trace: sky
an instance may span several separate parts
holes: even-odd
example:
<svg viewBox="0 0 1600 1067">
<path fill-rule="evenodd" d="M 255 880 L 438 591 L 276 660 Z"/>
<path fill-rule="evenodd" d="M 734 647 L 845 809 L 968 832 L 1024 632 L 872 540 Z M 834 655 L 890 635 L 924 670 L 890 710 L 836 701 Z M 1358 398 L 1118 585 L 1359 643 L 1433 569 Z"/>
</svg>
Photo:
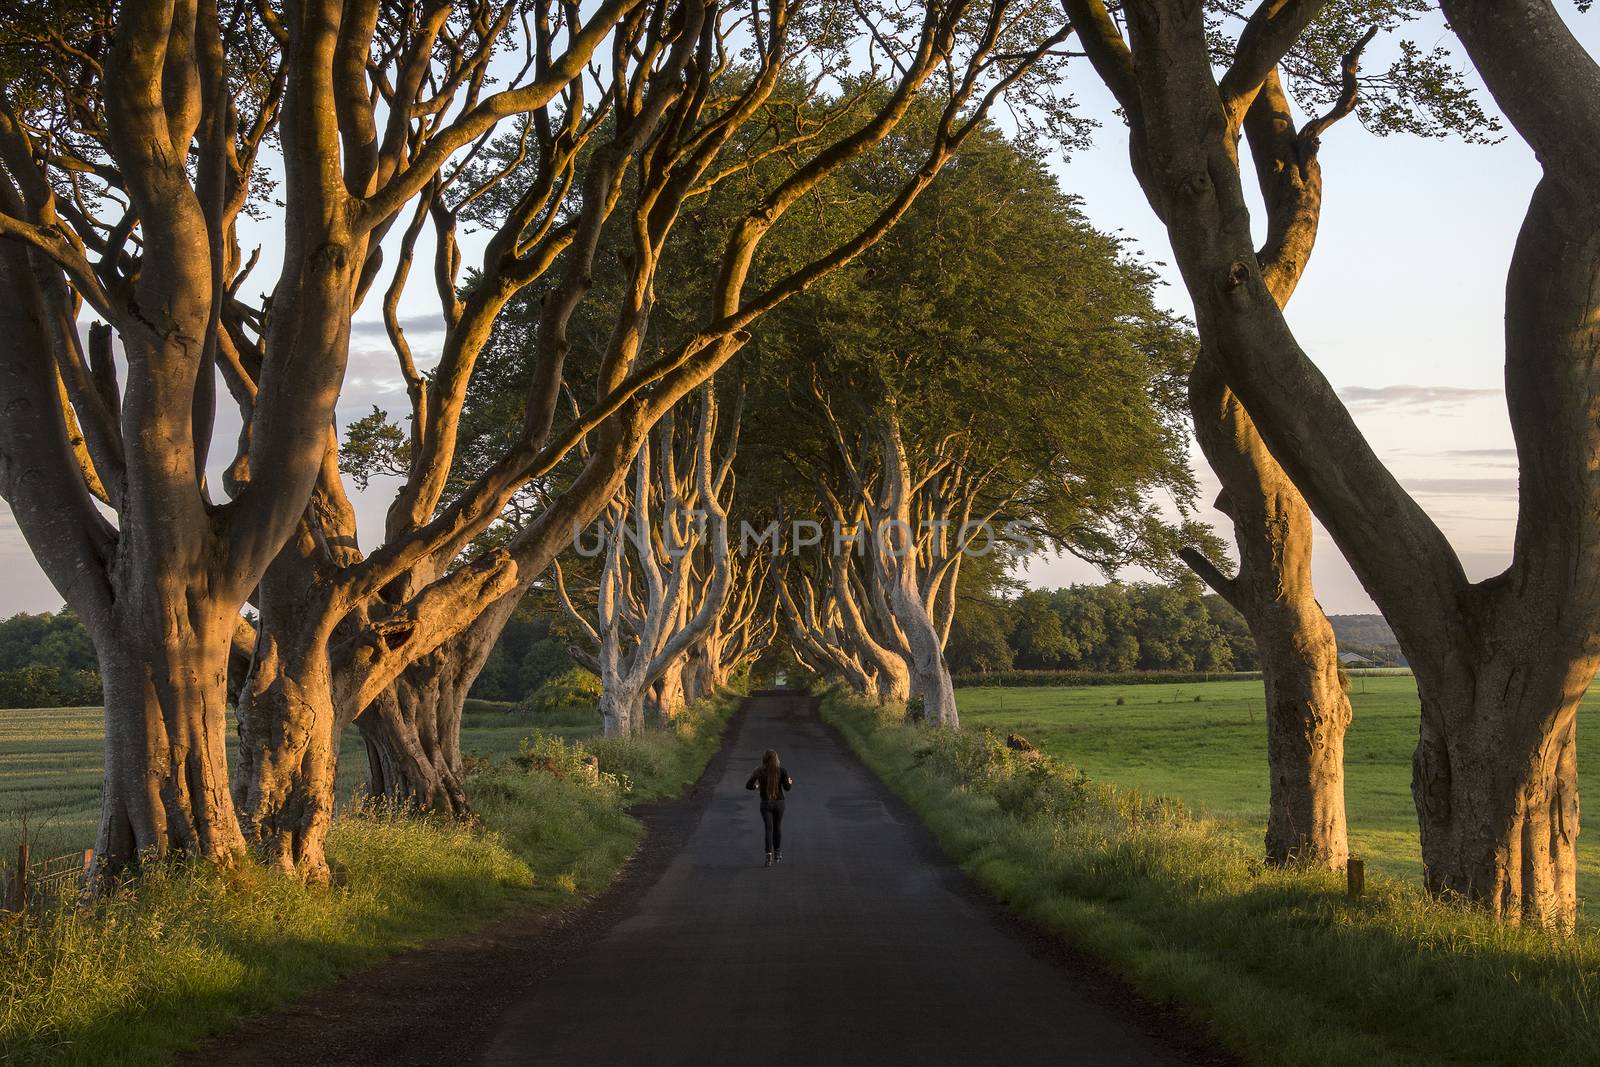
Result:
<svg viewBox="0 0 1600 1067">
<path fill-rule="evenodd" d="M 1502 369 L 1503 284 L 1512 246 L 1539 169 L 1531 153 L 1507 126 L 1506 139 L 1489 147 L 1398 135 L 1379 139 L 1347 119 L 1323 139 L 1324 204 L 1316 251 L 1287 311 L 1300 344 L 1337 388 L 1374 449 L 1450 538 L 1470 578 L 1490 577 L 1508 564 L 1516 511 L 1516 460 L 1504 403 Z M 1180 314 L 1189 310 L 1165 237 L 1128 170 L 1125 132 L 1087 67 L 1074 67 L 1072 91 L 1086 112 L 1104 119 L 1092 146 L 1060 161 L 1055 168 L 1064 188 L 1082 198 L 1087 216 L 1102 229 L 1120 231 L 1161 267 L 1163 301 Z M 337 418 L 342 426 L 379 404 L 399 416 L 404 404 L 375 304 L 371 299 L 353 329 L 350 364 Z M 36 565 L 7 507 L 0 503 L 0 616 L 59 609 L 62 600 Z M 1323 610 L 1336 615 L 1376 610 L 1320 526 L 1314 546 L 1314 581 Z M 1042 557 L 1030 562 L 1023 575 L 1035 587 L 1104 580 L 1095 569 L 1075 559 Z M 354 494 L 364 545 L 375 543 L 394 485 L 376 478 L 368 492 Z M 421 364 L 436 358 L 438 327 L 420 298 L 407 329 Z M 1226 535 L 1227 522 L 1210 507 L 1218 486 L 1195 448 L 1191 452 L 1201 487 L 1200 516 Z M 1592 53 L 1600 53 L 1600 16 L 1581 17 L 1565 3 L 1562 10 Z M 1441 19 L 1413 26 L 1409 34 L 1424 47 L 1454 43 Z M 270 229 L 253 236 L 266 244 L 254 280 L 265 284 L 277 271 Z M 418 274 L 426 281 L 429 250 L 420 249 Z M 231 443 L 235 426 L 221 425 L 215 439 Z M 1497 113 L 1486 93 L 1479 94 L 1486 111 Z"/>
</svg>

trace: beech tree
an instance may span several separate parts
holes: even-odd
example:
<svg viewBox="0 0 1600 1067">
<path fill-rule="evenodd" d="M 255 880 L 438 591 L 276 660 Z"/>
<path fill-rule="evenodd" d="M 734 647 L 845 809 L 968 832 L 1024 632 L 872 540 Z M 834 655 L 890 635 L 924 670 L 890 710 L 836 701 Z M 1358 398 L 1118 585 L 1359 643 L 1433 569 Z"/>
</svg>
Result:
<svg viewBox="0 0 1600 1067">
<path fill-rule="evenodd" d="M 1512 258 L 1507 287 L 1506 376 L 1508 405 L 1521 468 L 1519 523 L 1510 567 L 1490 580 L 1469 582 L 1448 540 L 1385 468 L 1283 318 L 1280 292 L 1253 246 L 1236 145 L 1237 134 L 1264 86 L 1294 45 L 1316 30 L 1327 6 L 1321 3 L 1264 4 L 1250 11 L 1217 77 L 1215 29 L 1198 3 L 1139 0 L 1114 16 L 1097 0 L 1068 0 L 1068 10 L 1083 47 L 1128 114 L 1135 170 L 1168 231 L 1206 349 L 1267 446 L 1335 540 L 1390 623 L 1416 675 L 1423 710 L 1413 775 L 1427 887 L 1437 894 L 1477 902 L 1499 918 L 1571 926 L 1576 913 L 1575 844 L 1577 834 L 1576 707 L 1600 663 L 1595 636 L 1600 559 L 1593 547 L 1598 484 L 1589 464 L 1600 429 L 1593 411 L 1597 232 L 1592 138 L 1600 119 L 1600 71 L 1548 2 L 1444 1 L 1445 14 L 1510 124 L 1537 152 L 1543 169 Z"/>
<path fill-rule="evenodd" d="M 609 0 L 584 21 L 564 7 L 546 36 L 546 61 L 491 93 L 487 67 L 514 6 L 438 4 L 425 10 L 319 0 L 273 5 L 185 0 L 126 0 L 118 4 L 37 5 L 9 12 L 0 98 L 0 286 L 9 294 L 0 346 L 0 486 L 41 566 L 90 631 L 99 657 L 105 697 L 105 789 L 96 853 L 100 872 L 174 851 L 225 861 L 245 845 L 229 792 L 223 738 L 228 657 L 245 604 L 296 527 L 322 468 L 348 350 L 350 316 L 372 280 L 385 232 L 454 157 L 506 118 L 544 105 L 582 72 L 595 47 L 639 0 Z M 248 423 L 221 487 L 208 481 L 219 371 Z M 270 295 L 251 305 L 241 291 L 258 257 L 242 254 L 240 218 L 257 213 L 282 255 Z M 127 373 L 119 382 L 113 346 L 120 346 Z M 83 340 L 80 313 L 98 317 Z"/>
<path fill-rule="evenodd" d="M 1238 399 L 1228 389 L 1214 358 L 1203 350 L 1189 381 L 1196 438 L 1223 487 L 1216 506 L 1230 518 L 1239 557 L 1237 574 L 1230 577 L 1196 548 L 1180 552 L 1189 566 L 1246 618 L 1260 656 L 1265 690 L 1269 793 L 1265 849 L 1267 862 L 1343 869 L 1349 856 L 1343 765 L 1344 737 L 1354 714 L 1343 682 L 1334 633 L 1314 594 L 1311 575 L 1313 520 L 1304 499 L 1270 453 Z M 1323 133 L 1355 110 L 1360 91 L 1359 56 L 1376 33 L 1375 25 L 1361 36 L 1343 58 L 1341 95 L 1329 109 L 1299 130 L 1276 67 L 1268 73 L 1242 121 L 1267 211 L 1269 232 L 1258 257 L 1275 299 L 1286 305 L 1308 262 L 1320 219 L 1322 175 L 1318 154 Z"/>
<path fill-rule="evenodd" d="M 732 492 L 731 467 L 736 454 L 737 418 L 718 455 L 718 422 L 714 388 L 703 386 L 692 432 L 677 434 L 677 421 L 670 411 L 651 438 L 643 442 L 635 459 L 632 489 L 613 503 L 599 531 L 604 552 L 594 596 L 596 617 L 593 623 L 572 603 L 558 561 L 551 565 L 561 603 L 592 647 L 579 657 L 602 679 L 600 713 L 606 734 L 635 733 L 643 726 L 646 698 L 654 690 L 656 710 L 663 717 L 674 715 L 684 702 L 682 675 L 691 646 L 703 639 L 726 607 L 731 569 L 727 498 Z"/>
<path fill-rule="evenodd" d="M 1338 647 L 1311 583 L 1312 515 L 1299 491 L 1276 462 L 1211 358 L 1203 350 L 1190 383 L 1196 437 L 1224 489 L 1216 506 L 1230 517 L 1239 554 L 1238 574 L 1230 578 L 1196 549 L 1184 550 L 1185 561 L 1248 619 L 1260 655 L 1266 692 L 1270 800 L 1265 845 L 1269 864 L 1295 863 L 1342 869 L 1349 855 L 1344 798 L 1343 741 L 1353 714 L 1339 672 Z M 1369 6 L 1327 13 L 1266 75 L 1240 123 L 1253 161 L 1269 231 L 1257 255 L 1274 298 L 1286 304 L 1307 266 L 1319 225 L 1323 190 L 1320 143 L 1330 128 L 1360 110 L 1373 132 L 1452 133 L 1478 141 L 1494 130 L 1438 55 L 1408 70 L 1390 69 L 1364 86 L 1374 100 L 1365 100 L 1360 57 L 1380 31 L 1394 32 L 1420 6 Z M 1284 80 L 1292 82 L 1311 120 L 1299 126 Z"/>
</svg>

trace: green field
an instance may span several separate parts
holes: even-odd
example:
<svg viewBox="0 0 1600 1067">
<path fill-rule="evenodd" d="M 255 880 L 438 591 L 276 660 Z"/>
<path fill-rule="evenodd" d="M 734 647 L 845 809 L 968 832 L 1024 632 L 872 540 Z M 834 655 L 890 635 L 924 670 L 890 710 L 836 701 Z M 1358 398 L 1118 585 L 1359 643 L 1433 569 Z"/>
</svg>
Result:
<svg viewBox="0 0 1600 1067">
<path fill-rule="evenodd" d="M 34 856 L 45 856 L 73 852 L 93 846 L 99 810 L 102 757 L 102 710 L 92 708 L 0 709 L 0 848 L 13 849 L 23 818 L 27 820 Z M 471 757 L 499 758 L 516 752 L 521 741 L 536 730 L 573 738 L 598 733 L 598 715 L 592 728 L 579 726 L 573 715 L 532 718 L 486 702 L 470 701 L 462 732 L 462 750 Z M 341 800 L 360 791 L 367 777 L 367 757 L 358 731 L 351 727 L 342 740 L 337 792 Z M 230 720 L 229 749 L 231 760 L 237 744 Z"/>
<path fill-rule="evenodd" d="M 1187 805 L 1259 844 L 1264 832 L 1268 800 L 1263 689 L 1260 681 L 1060 688 L 962 688 L 957 693 L 963 725 L 1019 732 L 1045 750 L 1080 767 L 1093 778 L 1182 799 Z M 1352 852 L 1378 871 L 1420 882 L 1421 868 L 1415 814 L 1410 793 L 1411 759 L 1417 736 L 1417 693 L 1410 676 L 1352 677 L 1354 719 L 1346 740 L 1346 795 Z M 1586 900 L 1600 900 L 1600 842 L 1592 832 L 1579 837 L 1579 892 Z M 1600 796 L 1600 738 L 1594 730 L 1579 730 L 1579 768 L 1583 795 Z M 1591 691 L 1584 705 L 1600 702 L 1600 692 Z"/>
</svg>

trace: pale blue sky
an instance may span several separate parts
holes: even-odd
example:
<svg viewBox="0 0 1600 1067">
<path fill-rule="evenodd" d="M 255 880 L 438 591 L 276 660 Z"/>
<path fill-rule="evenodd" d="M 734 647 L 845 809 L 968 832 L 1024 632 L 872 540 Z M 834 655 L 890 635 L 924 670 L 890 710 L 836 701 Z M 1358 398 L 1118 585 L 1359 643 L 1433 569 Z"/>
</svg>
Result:
<svg viewBox="0 0 1600 1067">
<path fill-rule="evenodd" d="M 1515 462 L 1502 394 L 1502 290 L 1510 249 L 1539 170 L 1531 154 L 1513 133 L 1497 146 L 1473 146 L 1401 136 L 1378 139 L 1348 120 L 1326 136 L 1321 154 L 1325 179 L 1323 221 L 1316 253 L 1290 307 L 1289 317 L 1302 344 L 1342 393 L 1372 444 L 1450 537 L 1472 578 L 1494 574 L 1506 566 L 1516 513 Z M 1058 169 L 1065 188 L 1083 197 L 1088 215 L 1102 228 L 1122 230 L 1158 261 L 1169 258 L 1164 234 L 1128 174 L 1124 132 L 1086 68 L 1073 72 L 1073 90 L 1088 112 L 1106 119 L 1093 148 L 1077 154 Z M 399 415 L 403 399 L 380 327 L 369 321 L 356 329 L 340 422 L 346 422 L 378 403 Z M 62 601 L 33 561 L 8 509 L 0 510 L 0 614 L 57 609 Z M 1371 603 L 1327 538 L 1319 532 L 1315 576 L 1321 604 L 1332 613 L 1371 611 Z M 1074 560 L 1039 560 L 1026 573 L 1036 586 L 1098 579 L 1093 569 Z M 378 531 L 393 486 L 376 484 L 356 502 L 368 544 Z M 1600 22 L 1562 6 L 1592 53 L 1600 46 Z M 1419 44 L 1451 43 L 1441 19 L 1412 31 Z M 1174 271 L 1166 267 L 1166 300 L 1177 311 L 1188 306 Z M 1219 518 L 1208 506 L 1217 485 L 1197 456 L 1207 520 Z M 276 273 L 276 257 L 269 246 L 254 277 L 263 284 Z M 420 322 L 411 336 L 425 363 L 429 338 Z M 231 443 L 232 427 L 221 427 L 218 442 Z M 376 319 L 371 306 L 361 318 Z"/>
</svg>

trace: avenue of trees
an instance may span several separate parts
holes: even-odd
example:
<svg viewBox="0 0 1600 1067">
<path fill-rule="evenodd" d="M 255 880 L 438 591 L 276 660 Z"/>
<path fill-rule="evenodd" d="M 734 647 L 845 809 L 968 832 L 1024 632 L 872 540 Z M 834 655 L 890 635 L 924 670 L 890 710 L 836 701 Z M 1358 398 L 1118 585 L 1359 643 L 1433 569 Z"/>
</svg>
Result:
<svg viewBox="0 0 1600 1067">
<path fill-rule="evenodd" d="M 1571 927 L 1576 915 L 1576 707 L 1600 666 L 1600 416 L 1594 354 L 1600 343 L 1600 69 L 1546 0 L 1441 0 L 1464 55 L 1542 167 L 1506 279 L 1506 385 L 1522 480 L 1515 552 L 1504 574 L 1471 583 L 1449 541 L 1385 467 L 1284 315 L 1313 253 L 1323 200 L 1322 140 L 1333 129 L 1491 140 L 1503 132 L 1473 97 L 1451 53 L 1407 39 L 1424 0 L 1126 0 L 755 0 L 601 0 L 589 6 L 546 0 L 79 0 L 15 7 L 0 33 L 0 496 L 91 645 L 105 710 L 105 776 L 94 872 L 104 878 L 171 856 L 266 865 L 320 882 L 344 729 L 359 728 L 374 793 L 452 816 L 471 814 L 459 733 L 468 692 L 524 690 L 579 662 L 598 676 L 604 729 L 632 734 L 713 692 L 770 647 L 863 694 L 957 729 L 952 668 L 1262 669 L 1268 698 L 1269 863 L 1345 865 L 1343 736 L 1352 719 L 1333 629 L 1311 589 L 1311 520 L 1321 521 L 1385 616 L 1418 681 L 1421 704 L 1413 785 L 1428 889 L 1505 919 Z M 1093 132 L 1073 104 L 1072 78 L 1096 78 L 1111 93 L 1133 183 L 1165 226 L 1195 321 L 1164 311 L 1155 272 L 1122 239 L 1095 229 L 1049 167 Z M 398 409 L 335 425 L 357 316 L 382 320 Z M 1171 583 L 1003 594 L 1018 560 L 1047 549 L 1114 571 L 1138 564 Z M 1218 478 L 1238 562 L 1197 517 L 1190 433 Z M 351 486 L 392 493 L 380 535 L 361 545 Z M 62 671 L 83 682 L 86 649 L 61 637 Z M 419 311 L 439 327 L 426 353 L 406 333 Z M 238 760 L 224 748 L 229 708 L 238 715 Z"/>
<path fill-rule="evenodd" d="M 175 852 L 228 863 L 253 846 L 274 865 L 322 879 L 339 727 L 360 715 L 387 789 L 451 811 L 464 809 L 450 723 L 505 618 L 578 524 L 604 511 L 651 426 L 733 356 L 761 316 L 871 246 L 924 190 L 1000 95 L 1048 76 L 1062 29 L 1041 28 L 1036 10 L 1002 0 L 818 9 L 795 1 L 733 9 L 694 0 L 610 0 L 591 12 L 559 3 L 402 6 L 311 0 L 273 5 L 132 1 L 30 10 L 5 26 L 5 96 L 0 102 L 0 284 L 17 298 L 4 303 L 0 485 L 31 548 L 94 639 L 105 685 L 106 796 L 95 853 L 100 874 Z M 412 409 L 409 461 L 381 545 L 362 553 L 341 479 L 333 417 L 357 308 L 381 307 Z M 786 162 L 730 227 L 702 287 L 698 327 L 662 357 L 642 358 L 656 274 L 681 207 L 766 152 Z M 836 170 L 871 153 L 893 135 L 915 103 L 931 114 L 913 148 L 921 162 L 859 225 L 784 274 L 749 284 L 763 241 Z M 524 357 L 534 367 L 514 438 L 469 484 L 450 486 L 460 410 L 475 361 L 509 299 L 539 285 L 542 321 Z M 567 323 L 588 292 L 593 255 L 607 224 L 626 234 L 627 281 L 598 364 L 581 370 L 587 398 L 568 412 Z M 426 231 L 445 338 L 438 366 L 419 373 L 397 310 Z M 581 450 L 582 462 L 509 541 L 469 552 L 518 492 Z M 208 476 L 220 380 L 245 425 L 223 478 Z M 245 217 L 282 252 L 278 276 L 258 302 L 245 296 L 257 256 L 243 252 Z M 222 736 L 230 696 L 239 707 L 241 763 L 231 781 Z M 457 227 L 467 221 L 489 229 L 470 281 Z M 253 634 L 241 622 L 246 601 L 260 613 Z"/>
<path fill-rule="evenodd" d="M 780 472 L 786 495 L 767 510 L 818 520 L 826 533 L 815 547 L 786 554 L 775 584 L 792 645 L 801 661 L 886 701 L 917 701 L 929 720 L 954 725 L 958 720 L 945 652 L 968 563 L 1015 549 L 1019 537 L 1109 566 L 1136 561 L 1163 568 L 1180 533 L 1159 518 L 1153 499 L 1164 496 L 1186 505 L 1193 492 L 1184 444 L 1181 381 L 1192 355 L 1189 332 L 1154 306 L 1153 276 L 1112 238 L 1091 228 L 1041 163 L 1017 144 L 994 135 L 979 137 L 897 229 L 852 268 L 775 315 L 757 338 L 751 356 L 764 385 L 747 417 L 780 430 L 749 439 L 745 449 L 762 468 Z"/>
</svg>

